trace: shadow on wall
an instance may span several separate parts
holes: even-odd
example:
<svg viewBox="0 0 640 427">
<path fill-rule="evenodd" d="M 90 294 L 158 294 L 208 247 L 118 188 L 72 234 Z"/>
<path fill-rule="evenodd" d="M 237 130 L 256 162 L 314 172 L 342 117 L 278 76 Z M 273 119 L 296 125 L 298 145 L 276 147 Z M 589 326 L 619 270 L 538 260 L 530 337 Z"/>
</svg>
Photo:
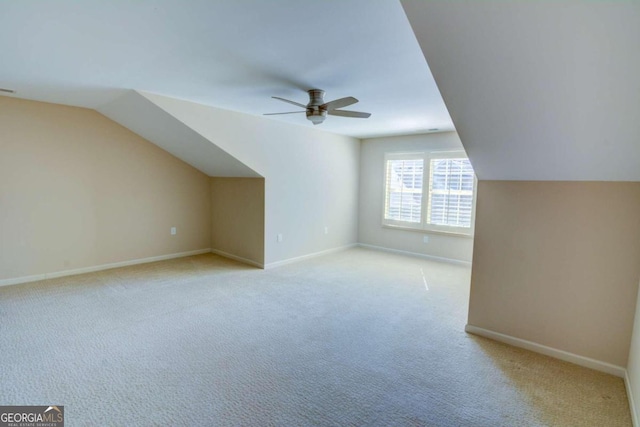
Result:
<svg viewBox="0 0 640 427">
<path fill-rule="evenodd" d="M 265 178 L 227 178 L 213 177 L 211 182 L 212 224 L 211 244 L 213 252 L 243 262 L 259 267 L 264 267 L 265 253 Z"/>
</svg>

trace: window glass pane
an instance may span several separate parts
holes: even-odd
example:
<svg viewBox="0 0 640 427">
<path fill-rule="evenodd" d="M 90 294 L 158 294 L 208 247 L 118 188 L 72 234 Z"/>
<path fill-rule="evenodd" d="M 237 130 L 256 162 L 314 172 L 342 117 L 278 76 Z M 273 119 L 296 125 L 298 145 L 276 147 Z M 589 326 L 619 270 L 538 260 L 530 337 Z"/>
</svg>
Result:
<svg viewBox="0 0 640 427">
<path fill-rule="evenodd" d="M 432 188 L 439 189 L 445 189 L 447 185 L 447 159 L 435 159 L 431 161 L 431 182 Z"/>
<path fill-rule="evenodd" d="M 424 161 L 421 159 L 412 159 L 408 160 L 388 160 L 386 167 L 386 189 L 385 212 L 385 219 L 410 222 L 415 223 L 420 223 L 421 219 L 422 194 L 424 167 Z"/>
<path fill-rule="evenodd" d="M 429 205 L 426 219 L 429 224 L 469 228 L 471 224 L 471 219 L 473 195 L 474 173 L 469 160 L 464 158 L 453 158 L 449 159 L 432 159 L 430 163 L 431 172 L 430 174 Z"/>
</svg>

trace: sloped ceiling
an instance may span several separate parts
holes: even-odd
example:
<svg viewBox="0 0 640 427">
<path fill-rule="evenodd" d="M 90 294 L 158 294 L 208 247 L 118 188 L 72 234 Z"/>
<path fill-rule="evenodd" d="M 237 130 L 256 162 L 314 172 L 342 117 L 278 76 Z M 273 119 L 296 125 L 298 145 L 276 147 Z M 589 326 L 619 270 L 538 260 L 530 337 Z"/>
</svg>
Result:
<svg viewBox="0 0 640 427">
<path fill-rule="evenodd" d="M 464 145 L 480 179 L 515 180 L 603 180 L 640 181 L 640 2 L 581 2 L 427 1 L 402 0 L 402 3 Z"/>
<path fill-rule="evenodd" d="M 325 89 L 327 101 L 347 96 L 357 97 L 361 102 L 348 109 L 373 113 L 370 119 L 331 117 L 318 127 L 330 132 L 359 137 L 420 132 L 433 128 L 452 131 L 453 125 L 399 0 L 302 1 L 298 0 L 114 0 L 92 1 L 64 0 L 0 1 L 0 88 L 15 89 L 17 97 L 97 109 L 131 89 L 153 93 L 216 107 L 260 116 L 264 113 L 294 111 L 296 107 L 270 98 L 275 95 L 306 104 L 308 100 L 307 89 Z M 313 127 L 303 114 L 268 116 L 270 120 Z"/>
<path fill-rule="evenodd" d="M 111 119 L 157 145 L 177 157 L 210 176 L 235 177 L 260 177 L 258 173 L 168 113 L 137 92 L 129 91 L 115 100 L 101 107 L 98 111 Z"/>
</svg>

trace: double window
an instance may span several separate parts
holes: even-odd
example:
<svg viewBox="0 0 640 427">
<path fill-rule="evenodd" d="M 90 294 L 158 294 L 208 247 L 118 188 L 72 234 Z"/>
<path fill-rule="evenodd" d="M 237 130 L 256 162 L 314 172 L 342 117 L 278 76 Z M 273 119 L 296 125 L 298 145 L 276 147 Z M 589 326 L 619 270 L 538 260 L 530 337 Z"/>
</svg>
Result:
<svg viewBox="0 0 640 427">
<path fill-rule="evenodd" d="M 474 202 L 476 182 L 474 172 L 470 163 L 464 152 L 460 151 L 446 152 L 412 153 L 386 153 L 385 158 L 385 184 L 383 224 L 387 225 L 434 231 L 439 231 L 471 235 L 474 217 Z"/>
</svg>

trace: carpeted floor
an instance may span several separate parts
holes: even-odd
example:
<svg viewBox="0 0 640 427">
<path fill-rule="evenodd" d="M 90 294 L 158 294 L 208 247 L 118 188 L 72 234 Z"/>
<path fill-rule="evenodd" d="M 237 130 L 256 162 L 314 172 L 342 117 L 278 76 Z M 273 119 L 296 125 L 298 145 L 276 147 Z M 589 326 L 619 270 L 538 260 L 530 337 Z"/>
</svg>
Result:
<svg viewBox="0 0 640 427">
<path fill-rule="evenodd" d="M 66 426 L 128 425 L 193 426 L 631 426 L 624 385 L 621 379 L 464 333 L 470 276 L 469 268 L 361 249 L 354 249 L 265 271 L 261 271 L 211 254 L 0 288 L 0 340 L 1 344 L 0 405 L 65 405 Z"/>
</svg>

